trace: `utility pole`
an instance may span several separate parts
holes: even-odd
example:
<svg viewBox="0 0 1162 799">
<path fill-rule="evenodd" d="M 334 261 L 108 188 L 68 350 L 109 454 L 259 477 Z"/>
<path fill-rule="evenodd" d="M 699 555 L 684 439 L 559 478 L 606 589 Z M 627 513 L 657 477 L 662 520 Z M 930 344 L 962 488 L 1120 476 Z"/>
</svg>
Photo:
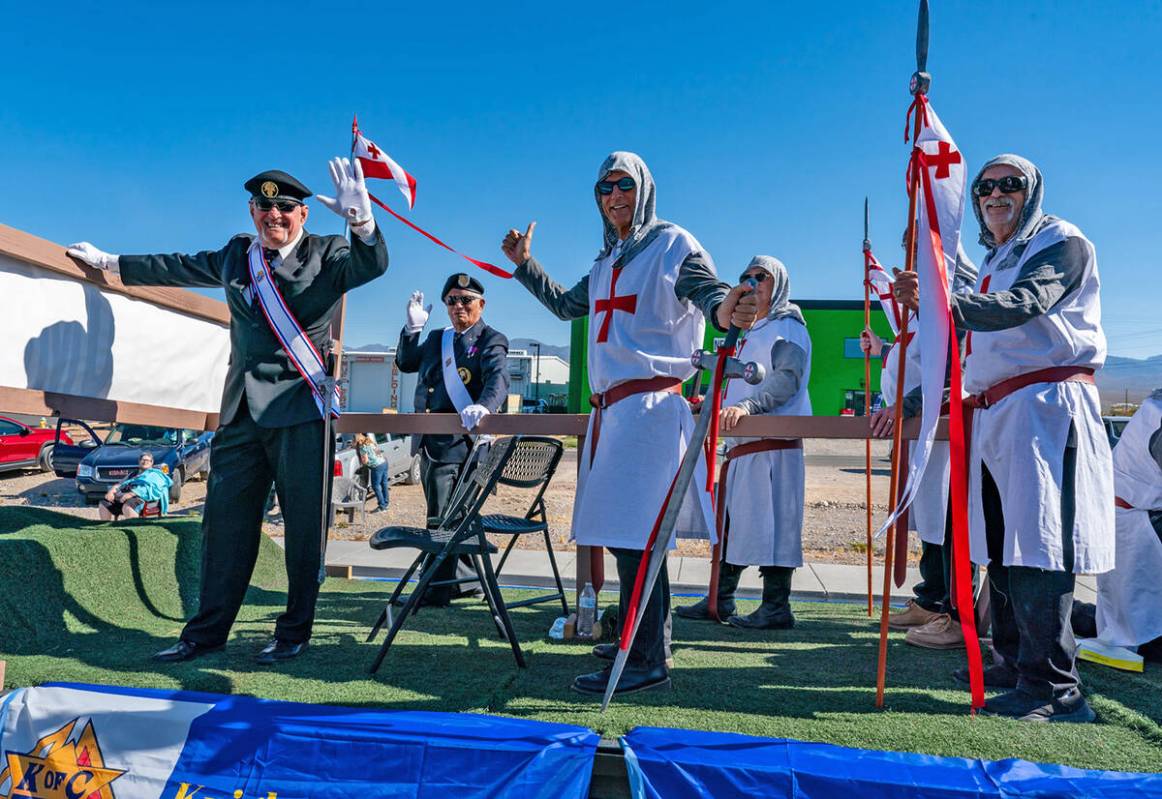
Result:
<svg viewBox="0 0 1162 799">
<path fill-rule="evenodd" d="M 539 400 L 540 367 L 541 351 L 541 343 L 538 341 L 532 343 L 536 350 L 535 388 L 535 399 Z"/>
</svg>

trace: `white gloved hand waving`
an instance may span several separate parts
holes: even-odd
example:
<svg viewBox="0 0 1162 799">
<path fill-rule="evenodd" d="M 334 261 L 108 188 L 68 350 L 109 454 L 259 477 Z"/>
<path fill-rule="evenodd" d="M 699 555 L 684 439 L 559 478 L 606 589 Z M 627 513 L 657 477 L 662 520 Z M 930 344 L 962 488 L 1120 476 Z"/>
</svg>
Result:
<svg viewBox="0 0 1162 799">
<path fill-rule="evenodd" d="M 374 229 L 374 220 L 370 198 L 366 187 L 361 165 L 357 158 L 353 164 L 348 158 L 334 158 L 329 163 L 329 169 L 336 193 L 335 198 L 316 194 L 318 201 L 346 220 L 355 233 L 366 239 Z"/>
<path fill-rule="evenodd" d="M 473 404 L 464 408 L 460 413 L 461 420 L 464 427 L 470 431 L 474 429 L 485 416 L 489 415 L 488 409 L 481 405 Z"/>
<path fill-rule="evenodd" d="M 422 330 L 428 319 L 432 308 L 431 304 L 423 306 L 424 296 L 423 291 L 413 291 L 407 305 L 405 331 L 409 334 L 413 334 Z"/>
<path fill-rule="evenodd" d="M 119 255 L 107 253 L 97 248 L 88 242 L 79 242 L 69 246 L 66 252 L 70 256 L 94 268 L 119 274 Z"/>
</svg>

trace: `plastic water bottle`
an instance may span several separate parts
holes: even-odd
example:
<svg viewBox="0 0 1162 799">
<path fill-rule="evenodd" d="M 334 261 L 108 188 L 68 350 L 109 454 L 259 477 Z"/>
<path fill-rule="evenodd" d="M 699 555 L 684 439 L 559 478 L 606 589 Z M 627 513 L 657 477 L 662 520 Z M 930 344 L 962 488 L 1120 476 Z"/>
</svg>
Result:
<svg viewBox="0 0 1162 799">
<path fill-rule="evenodd" d="M 587 582 L 579 599 L 576 632 L 576 638 L 592 638 L 596 612 L 596 594 L 591 583 Z"/>
</svg>

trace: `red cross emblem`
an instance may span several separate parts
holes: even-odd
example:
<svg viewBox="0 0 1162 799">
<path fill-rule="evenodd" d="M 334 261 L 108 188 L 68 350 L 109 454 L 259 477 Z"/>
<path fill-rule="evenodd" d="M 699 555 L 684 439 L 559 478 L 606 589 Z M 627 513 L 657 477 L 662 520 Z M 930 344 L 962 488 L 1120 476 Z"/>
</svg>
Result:
<svg viewBox="0 0 1162 799">
<path fill-rule="evenodd" d="M 944 179 L 950 177 L 950 165 L 962 163 L 962 158 L 960 152 L 951 149 L 951 143 L 941 140 L 938 145 L 938 152 L 934 154 L 927 154 L 926 159 L 928 166 L 936 166 L 936 171 L 934 177 L 938 179 Z"/>
<path fill-rule="evenodd" d="M 367 151 L 371 158 L 377 160 L 380 158 L 381 152 L 373 142 L 367 140 Z"/>
<path fill-rule="evenodd" d="M 614 311 L 621 311 L 631 314 L 636 314 L 637 294 L 616 296 L 616 287 L 622 269 L 616 267 L 613 271 L 609 297 L 605 299 L 598 299 L 595 304 L 595 313 L 605 313 L 596 339 L 596 343 L 605 343 L 608 338 L 608 334 Z"/>
</svg>

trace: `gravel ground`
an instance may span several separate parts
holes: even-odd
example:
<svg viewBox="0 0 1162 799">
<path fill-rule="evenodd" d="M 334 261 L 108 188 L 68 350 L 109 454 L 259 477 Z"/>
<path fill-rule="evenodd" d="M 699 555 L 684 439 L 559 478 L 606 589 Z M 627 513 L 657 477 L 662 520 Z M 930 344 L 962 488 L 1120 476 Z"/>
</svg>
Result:
<svg viewBox="0 0 1162 799">
<path fill-rule="evenodd" d="M 864 562 L 865 510 L 864 444 L 857 441 L 814 440 L 806 442 L 807 472 L 804 548 L 807 560 L 857 564 Z M 49 508 L 87 518 L 98 518 L 96 506 L 85 506 L 72 480 L 34 472 L 0 473 L 0 505 L 23 504 Z M 423 525 L 425 513 L 421 486 L 392 485 L 389 509 L 383 513 L 369 513 L 362 520 L 357 513 L 351 522 L 341 515 L 331 530 L 334 538 L 362 540 L 384 525 Z M 573 548 L 568 541 L 572 501 L 575 489 L 576 449 L 568 449 L 546 497 L 555 549 L 566 550 Z M 877 500 L 874 511 L 877 522 L 886 512 L 888 469 L 886 441 L 873 443 L 873 495 Z M 206 486 L 202 481 L 190 481 L 183 487 L 182 500 L 171 507 L 171 515 L 199 515 L 204 502 Z M 528 500 L 523 492 L 504 488 L 491 500 L 496 511 L 520 514 L 526 510 Z M 706 543 L 683 540 L 678 549 L 684 555 L 709 555 Z M 277 510 L 267 516 L 263 531 L 276 536 L 283 535 L 282 520 Z M 518 543 L 529 548 L 543 548 L 541 540 L 529 538 Z"/>
</svg>

